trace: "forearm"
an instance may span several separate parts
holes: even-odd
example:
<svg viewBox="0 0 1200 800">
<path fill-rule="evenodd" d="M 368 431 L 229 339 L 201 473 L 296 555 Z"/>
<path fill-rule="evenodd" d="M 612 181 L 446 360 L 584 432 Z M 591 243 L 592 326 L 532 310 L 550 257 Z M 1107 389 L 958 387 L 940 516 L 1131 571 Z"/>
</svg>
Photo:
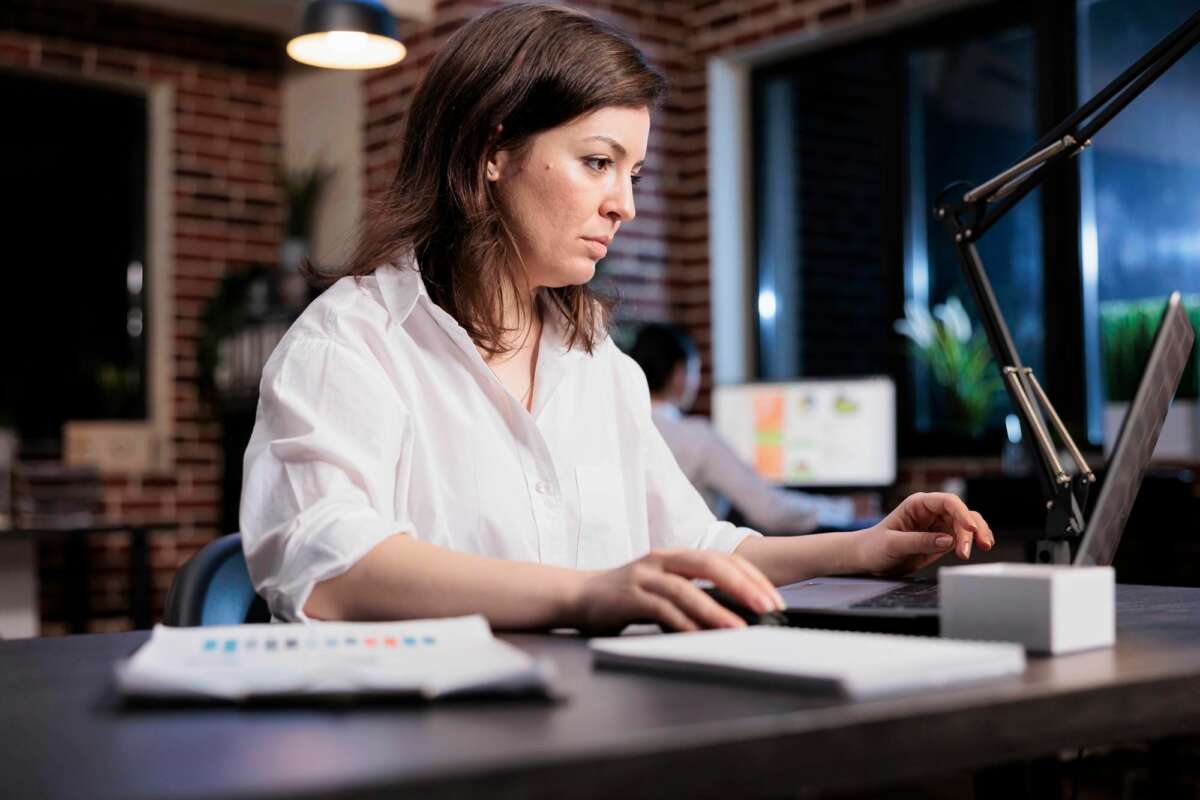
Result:
<svg viewBox="0 0 1200 800">
<path fill-rule="evenodd" d="M 790 537 L 749 537 L 738 546 L 735 552 L 748 560 L 762 571 L 773 584 L 780 586 L 817 576 L 853 573 L 863 571 L 862 560 L 858 547 L 862 532 L 840 532 Z"/>
<path fill-rule="evenodd" d="M 564 568 L 505 560 L 452 551 L 405 535 L 397 535 L 384 540 L 342 575 L 317 584 L 305 605 L 305 613 L 314 618 L 330 620 L 391 620 L 483 614 L 495 629 L 539 629 L 576 625 L 578 598 L 585 572 Z"/>
</svg>

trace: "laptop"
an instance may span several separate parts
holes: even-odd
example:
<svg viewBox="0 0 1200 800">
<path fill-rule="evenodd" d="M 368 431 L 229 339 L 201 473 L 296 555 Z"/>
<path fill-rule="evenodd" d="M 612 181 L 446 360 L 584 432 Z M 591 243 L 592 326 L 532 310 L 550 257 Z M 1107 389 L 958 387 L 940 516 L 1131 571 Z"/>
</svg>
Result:
<svg viewBox="0 0 1200 800">
<path fill-rule="evenodd" d="M 1072 564 L 1076 565 L 1111 565 L 1147 465 L 1151 457 L 1169 407 L 1191 353 L 1194 333 L 1178 292 L 1171 294 L 1159 323 L 1139 386 L 1121 427 L 1106 475 Z M 934 635 L 938 633 L 939 611 L 937 582 L 926 579 L 891 580 L 868 578 L 815 578 L 779 588 L 788 607 L 784 613 L 788 626 Z"/>
</svg>

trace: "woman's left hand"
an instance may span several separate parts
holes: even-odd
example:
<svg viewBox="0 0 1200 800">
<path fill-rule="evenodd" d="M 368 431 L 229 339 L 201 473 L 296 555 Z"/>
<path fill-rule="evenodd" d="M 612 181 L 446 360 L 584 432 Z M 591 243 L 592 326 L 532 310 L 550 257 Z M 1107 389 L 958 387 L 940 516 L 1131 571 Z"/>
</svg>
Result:
<svg viewBox="0 0 1200 800">
<path fill-rule="evenodd" d="M 858 562 L 861 570 L 878 575 L 903 575 L 922 568 L 934 562 L 953 549 L 961 560 L 969 559 L 973 545 L 989 551 L 996 542 L 990 528 L 979 513 L 971 510 L 955 495 L 943 493 L 918 493 L 908 497 L 879 523 L 861 533 Z"/>
</svg>

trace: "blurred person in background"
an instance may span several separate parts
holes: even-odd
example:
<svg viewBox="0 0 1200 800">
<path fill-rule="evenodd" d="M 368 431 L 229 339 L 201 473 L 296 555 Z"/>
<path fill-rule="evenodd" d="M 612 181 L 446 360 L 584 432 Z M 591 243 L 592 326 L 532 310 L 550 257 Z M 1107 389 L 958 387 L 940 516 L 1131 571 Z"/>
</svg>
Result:
<svg viewBox="0 0 1200 800">
<path fill-rule="evenodd" d="M 681 327 L 666 323 L 650 323 L 641 327 L 629 354 L 644 371 L 651 395 L 653 421 L 686 476 L 718 518 L 729 518 L 733 509 L 754 529 L 770 534 L 803 534 L 819 529 L 847 529 L 856 526 L 859 517 L 876 513 L 867 498 L 829 497 L 784 489 L 765 481 L 725 442 L 706 417 L 686 415 L 694 403 L 700 387 L 700 357 L 693 339 Z"/>
</svg>

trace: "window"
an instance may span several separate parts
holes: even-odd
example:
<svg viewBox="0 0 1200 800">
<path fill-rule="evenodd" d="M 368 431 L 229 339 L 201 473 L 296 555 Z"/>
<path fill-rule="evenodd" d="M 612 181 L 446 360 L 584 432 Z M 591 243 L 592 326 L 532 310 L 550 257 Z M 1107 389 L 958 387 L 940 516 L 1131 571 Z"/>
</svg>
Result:
<svg viewBox="0 0 1200 800">
<path fill-rule="evenodd" d="M 1089 432 L 1094 440 L 1100 438 L 1102 405 L 1106 397 L 1123 390 L 1104 386 L 1102 318 L 1120 311 L 1121 302 L 1164 299 L 1172 290 L 1200 294 L 1200 149 L 1200 51 L 1194 50 L 1183 57 L 1094 137 L 1094 144 L 1080 158 L 1080 227 L 1085 311 Z M 1197 10 L 1193 0 L 1078 0 L 1078 79 L 1081 99 L 1091 97 Z"/>
<path fill-rule="evenodd" d="M 871 48 L 850 50 L 760 76 L 756 83 L 758 117 L 756 227 L 758 262 L 757 294 L 759 377 L 766 379 L 786 379 L 801 376 L 828 377 L 888 372 L 886 340 L 875 334 L 889 325 L 890 297 L 885 272 L 885 185 L 880 179 L 889 162 L 892 82 L 883 53 Z"/>
<path fill-rule="evenodd" d="M 757 286 L 757 376 L 762 380 L 889 373 L 898 378 L 905 450 L 937 450 L 954 427 L 954 415 L 926 367 L 910 361 L 891 327 L 909 301 L 929 310 L 953 297 L 972 305 L 947 233 L 931 217 L 933 202 L 945 185 L 964 178 L 984 179 L 1008 165 L 1035 136 L 1034 36 L 1027 7 L 958 15 L 924 30 L 875 39 L 758 70 L 754 75 L 755 215 Z M 1030 366 L 1041 367 L 1043 334 L 1042 249 L 1039 197 L 1034 196 L 990 232 L 980 249 L 1019 347 Z M 1002 389 L 986 395 L 994 407 L 988 420 L 991 437 L 999 438 L 1006 405 Z M 964 38 L 963 29 L 980 31 Z"/>
<path fill-rule="evenodd" d="M 1195 11 L 1191 0 L 1076 0 L 1070 4 L 1011 1 L 971 7 L 913 27 L 754 69 L 753 90 L 757 376 L 767 380 L 887 371 L 898 381 L 901 447 L 908 453 L 998 452 L 1011 402 L 997 383 L 983 430 L 957 438 L 949 395 L 892 329 L 908 301 L 928 311 L 956 296 L 979 323 L 948 234 L 929 213 L 939 194 L 952 180 L 983 182 L 1018 160 L 1035 141 Z M 1078 442 L 1098 447 L 1103 441 L 1104 367 L 1100 320 L 1114 303 L 1164 297 L 1174 288 L 1200 296 L 1200 149 L 1200 51 L 1192 51 L 1097 136 L 1094 146 L 1011 209 L 977 246 L 1023 361 L 1032 368 Z"/>
<path fill-rule="evenodd" d="M 954 42 L 911 50 L 907 60 L 907 202 L 905 212 L 905 300 L 929 311 L 955 297 L 979 320 L 948 233 L 932 217 L 931 210 L 940 192 L 953 182 L 969 179 L 979 183 L 1008 167 L 1036 137 L 1032 27 L 1023 25 L 976 37 L 960 37 Z M 1042 375 L 1042 251 L 1039 196 L 1035 194 L 1012 209 L 978 244 L 980 256 L 1023 362 Z M 910 363 L 913 425 L 919 432 L 944 432 L 953 415 L 945 406 L 946 395 L 920 361 Z M 1008 410 L 1002 390 L 991 392 L 990 428 L 998 428 Z"/>
<path fill-rule="evenodd" d="M 0 165 L 0 185 L 5 186 L 6 259 L 5 286 L 0 295 L 0 335 L 8 345 L 0 391 L 0 422 L 6 416 L 27 446 L 58 449 L 63 423 L 69 420 L 144 420 L 148 415 L 147 354 L 149 274 L 146 268 L 146 186 L 148 111 L 146 96 L 0 71 L 0 94 L 18 112 L 0 128 L 0 149 L 9 156 Z"/>
</svg>

